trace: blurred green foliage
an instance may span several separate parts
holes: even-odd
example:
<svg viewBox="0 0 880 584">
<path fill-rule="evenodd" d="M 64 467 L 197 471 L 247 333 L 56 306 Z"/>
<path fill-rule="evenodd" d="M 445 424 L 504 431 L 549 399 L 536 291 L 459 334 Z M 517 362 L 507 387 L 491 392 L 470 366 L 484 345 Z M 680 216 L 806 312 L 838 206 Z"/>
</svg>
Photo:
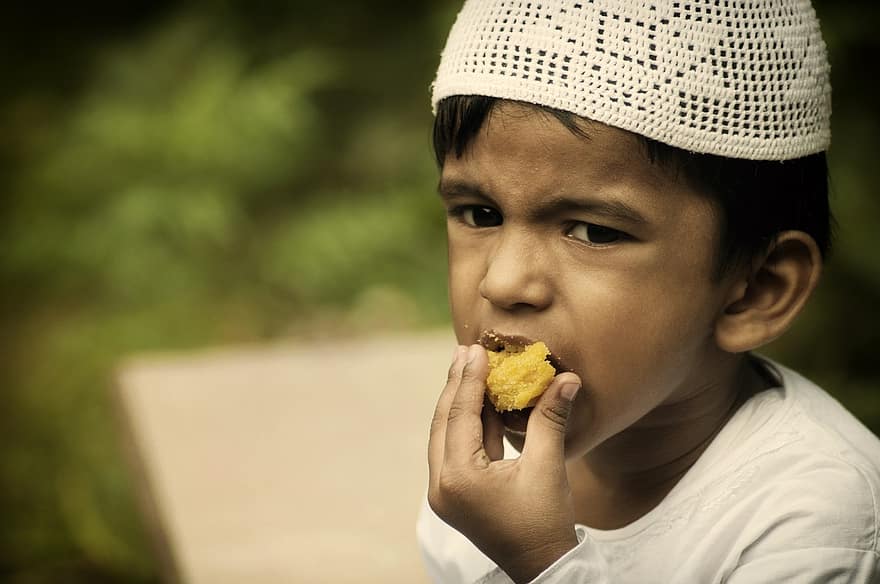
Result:
<svg viewBox="0 0 880 584">
<path fill-rule="evenodd" d="M 410 2 L 340 0 L 333 3 L 271 2 L 226 1 L 197 3 L 79 3 L 47 14 L 38 7 L 10 11 L 1 26 L 0 86 L 0 388 L 0 514 L 0 579 L 12 582 L 151 582 L 157 578 L 120 449 L 109 389 L 114 364 L 126 353 L 390 327 L 419 327 L 446 322 L 444 223 L 434 192 L 436 174 L 430 149 L 429 85 L 458 0 Z M 833 61 L 835 95 L 834 144 L 831 156 L 835 207 L 840 223 L 838 249 L 819 294 L 795 330 L 768 351 L 827 385 L 876 431 L 880 430 L 879 366 L 873 354 L 880 322 L 880 279 L 877 185 L 878 115 L 864 65 L 877 59 L 877 9 L 867 4 L 856 18 L 852 1 L 818 3 Z"/>
</svg>

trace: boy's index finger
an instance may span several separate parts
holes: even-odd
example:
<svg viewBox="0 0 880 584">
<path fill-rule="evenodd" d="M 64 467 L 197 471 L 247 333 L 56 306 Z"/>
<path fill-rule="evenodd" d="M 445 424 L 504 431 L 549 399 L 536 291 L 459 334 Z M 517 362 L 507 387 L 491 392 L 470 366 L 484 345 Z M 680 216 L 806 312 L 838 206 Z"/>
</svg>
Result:
<svg viewBox="0 0 880 584">
<path fill-rule="evenodd" d="M 455 465 L 471 466 L 476 462 L 481 465 L 488 464 L 489 459 L 483 448 L 483 427 L 481 413 L 484 401 L 485 383 L 488 372 L 488 359 L 484 348 L 478 345 L 472 345 L 469 349 L 467 360 L 460 379 L 460 384 L 450 406 L 446 430 L 445 459 Z"/>
<path fill-rule="evenodd" d="M 428 446 L 428 453 L 429 471 L 432 485 L 436 473 L 442 465 L 445 442 L 446 427 L 448 420 L 448 414 L 452 401 L 459 386 L 463 365 L 467 355 L 467 346 L 458 346 L 454 355 L 453 362 L 448 371 L 446 384 L 438 400 L 431 423 Z"/>
</svg>

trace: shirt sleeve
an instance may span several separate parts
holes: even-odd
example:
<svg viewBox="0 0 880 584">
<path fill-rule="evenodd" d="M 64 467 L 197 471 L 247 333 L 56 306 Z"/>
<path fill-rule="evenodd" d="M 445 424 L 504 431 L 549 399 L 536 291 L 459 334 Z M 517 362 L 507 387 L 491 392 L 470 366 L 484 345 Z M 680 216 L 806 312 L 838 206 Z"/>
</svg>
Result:
<svg viewBox="0 0 880 584">
<path fill-rule="evenodd" d="M 607 565 L 582 526 L 575 526 L 579 544 L 564 555 L 535 578 L 528 584 L 610 584 Z M 496 567 L 475 584 L 512 584 L 513 582 L 501 569 Z"/>
<path fill-rule="evenodd" d="M 769 584 L 773 583 L 798 584 L 875 584 L 880 582 L 880 557 L 875 551 L 844 548 L 805 548 L 775 553 L 757 558 L 736 568 L 725 582 L 729 584 Z"/>
</svg>

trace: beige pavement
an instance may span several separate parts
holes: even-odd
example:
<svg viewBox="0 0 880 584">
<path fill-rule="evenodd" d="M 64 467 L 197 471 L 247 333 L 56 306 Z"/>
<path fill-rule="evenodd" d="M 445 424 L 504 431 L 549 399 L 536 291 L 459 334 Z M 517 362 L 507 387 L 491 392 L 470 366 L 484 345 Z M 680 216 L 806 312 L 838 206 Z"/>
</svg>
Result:
<svg viewBox="0 0 880 584">
<path fill-rule="evenodd" d="M 425 456 L 429 420 L 455 345 L 450 331 L 366 339 L 219 350 L 188 355 L 144 357 L 128 361 L 119 371 L 117 390 L 124 432 L 131 447 L 132 458 L 167 580 L 196 584 L 255 583 L 426 583 L 414 537 L 414 522 L 423 496 L 427 472 Z"/>
</svg>

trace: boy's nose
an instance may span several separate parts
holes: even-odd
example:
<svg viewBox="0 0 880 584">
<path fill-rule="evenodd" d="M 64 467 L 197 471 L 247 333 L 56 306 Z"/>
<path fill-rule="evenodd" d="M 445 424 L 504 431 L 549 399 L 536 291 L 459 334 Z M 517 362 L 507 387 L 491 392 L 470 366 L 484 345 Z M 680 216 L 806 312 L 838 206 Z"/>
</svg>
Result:
<svg viewBox="0 0 880 584">
<path fill-rule="evenodd" d="M 520 308 L 529 308 L 540 310 L 547 308 L 552 300 L 552 287 L 547 277 L 548 270 L 552 270 L 552 262 L 539 254 L 535 242 L 523 237 L 513 235 L 501 238 L 494 252 L 487 260 L 486 271 L 479 287 L 481 296 L 497 307 L 508 310 Z"/>
</svg>

